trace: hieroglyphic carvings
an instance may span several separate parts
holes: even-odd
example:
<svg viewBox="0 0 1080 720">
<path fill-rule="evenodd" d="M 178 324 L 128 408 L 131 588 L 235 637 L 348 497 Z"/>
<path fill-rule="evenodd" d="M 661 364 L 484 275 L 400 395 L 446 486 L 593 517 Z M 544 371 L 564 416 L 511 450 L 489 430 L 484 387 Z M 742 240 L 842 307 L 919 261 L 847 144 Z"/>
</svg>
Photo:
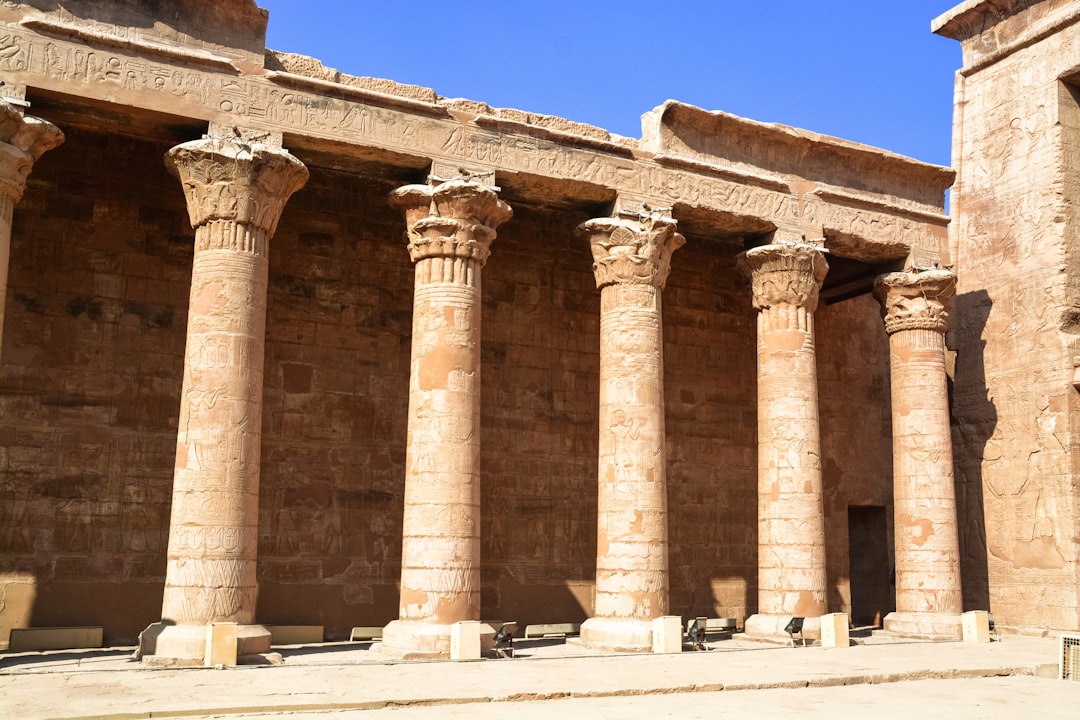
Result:
<svg viewBox="0 0 1080 720">
<path fill-rule="evenodd" d="M 874 262 L 908 256 L 908 264 L 920 267 L 934 267 L 947 262 L 947 226 L 950 219 L 939 211 L 931 212 L 893 207 L 885 199 L 864 193 L 818 188 L 802 195 L 802 223 L 808 226 L 821 227 L 828 238 L 829 249 L 848 257 Z"/>
<path fill-rule="evenodd" d="M 451 623 L 480 619 L 480 480 L 479 472 L 480 398 L 480 274 L 499 225 L 511 218 L 513 210 L 497 196 L 497 188 L 479 181 L 487 178 L 465 173 L 462 177 L 446 180 L 433 177 L 429 184 L 405 186 L 391 193 L 391 203 L 404 211 L 409 254 L 415 265 L 413 327 L 399 619 L 384 628 L 384 648 L 395 655 L 447 656 Z"/>
<path fill-rule="evenodd" d="M 267 246 L 287 199 L 307 181 L 307 168 L 287 152 L 264 142 L 260 135 L 237 131 L 176 146 L 166 156 L 167 164 L 182 183 L 196 237 L 189 310 L 186 357 L 180 414 L 166 578 L 162 617 L 182 625 L 200 625 L 218 621 L 253 624 L 256 598 L 255 565 L 258 541 L 258 494 L 266 298 L 268 265 Z"/>
<path fill-rule="evenodd" d="M 792 615 L 814 618 L 826 612 L 825 537 L 815 338 L 813 315 L 828 267 L 822 250 L 810 244 L 761 246 L 748 251 L 740 257 L 740 266 L 751 282 L 754 306 L 758 311 L 758 613 L 746 620 L 746 633 L 764 636 L 777 635 Z"/>
<path fill-rule="evenodd" d="M 896 587 L 896 611 L 885 618 L 885 629 L 902 634 L 959 636 L 959 615 L 963 608 L 960 579 L 960 562 L 945 356 L 944 334 L 948 316 L 944 303 L 954 292 L 956 276 L 948 270 L 929 270 L 924 272 L 890 273 L 877 278 L 873 292 L 882 305 L 885 328 L 890 337 Z"/>
<path fill-rule="evenodd" d="M 671 217 L 649 208 L 638 214 L 588 220 L 577 231 L 589 241 L 594 259 L 594 275 L 601 294 L 600 414 L 598 516 L 595 615 L 583 624 L 581 634 L 584 644 L 602 648 L 644 650 L 652 648 L 651 620 L 668 612 L 668 552 L 661 293 L 669 275 L 671 254 L 686 242 Z"/>
<path fill-rule="evenodd" d="M 937 33 L 962 41 L 965 64 L 957 78 L 954 158 L 960 173 L 951 201 L 956 217 L 950 241 L 957 249 L 958 280 L 955 319 L 948 346 L 956 350 L 957 368 L 951 388 L 964 572 L 964 604 L 969 607 L 990 607 L 999 625 L 1076 629 L 1080 620 L 1080 599 L 1076 592 L 1077 544 L 1072 541 L 1076 520 L 1076 388 L 1073 384 L 1078 288 L 1075 236 L 1078 189 L 1076 154 L 1080 124 L 1076 71 L 1080 49 L 1076 7 L 1070 3 L 967 3 L 935 21 Z"/>
</svg>

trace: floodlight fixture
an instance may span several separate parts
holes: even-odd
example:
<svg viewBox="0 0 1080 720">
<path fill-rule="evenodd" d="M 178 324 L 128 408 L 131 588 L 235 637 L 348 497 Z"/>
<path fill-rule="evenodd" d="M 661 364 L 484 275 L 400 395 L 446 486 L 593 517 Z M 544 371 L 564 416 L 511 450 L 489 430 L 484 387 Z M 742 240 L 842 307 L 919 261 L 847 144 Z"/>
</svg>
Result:
<svg viewBox="0 0 1080 720">
<path fill-rule="evenodd" d="M 517 622 L 504 622 L 495 633 L 493 639 L 495 644 L 494 651 L 499 657 L 506 658 L 511 658 L 514 656 L 513 641 L 513 636 L 517 628 Z"/>
<path fill-rule="evenodd" d="M 688 642 L 692 645 L 694 650 L 706 650 L 706 629 L 707 619 L 703 617 L 695 617 L 687 621 L 687 626 L 686 631 Z"/>
<path fill-rule="evenodd" d="M 791 618 L 783 630 L 788 633 L 792 643 L 792 647 L 795 647 L 795 640 L 794 635 L 799 634 L 804 648 L 806 644 L 803 629 L 805 618 L 803 617 L 796 616 Z"/>
</svg>

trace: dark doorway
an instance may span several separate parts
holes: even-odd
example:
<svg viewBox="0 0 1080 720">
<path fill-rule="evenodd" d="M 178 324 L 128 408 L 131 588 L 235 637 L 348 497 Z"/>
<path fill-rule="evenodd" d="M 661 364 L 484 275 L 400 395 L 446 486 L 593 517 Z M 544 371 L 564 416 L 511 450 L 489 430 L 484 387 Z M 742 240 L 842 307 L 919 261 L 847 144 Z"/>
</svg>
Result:
<svg viewBox="0 0 1080 720">
<path fill-rule="evenodd" d="M 882 506 L 848 506 L 849 544 L 849 569 L 851 600 L 851 621 L 855 627 L 881 626 L 884 616 L 895 609 L 895 592 L 890 565 L 886 508 Z"/>
</svg>

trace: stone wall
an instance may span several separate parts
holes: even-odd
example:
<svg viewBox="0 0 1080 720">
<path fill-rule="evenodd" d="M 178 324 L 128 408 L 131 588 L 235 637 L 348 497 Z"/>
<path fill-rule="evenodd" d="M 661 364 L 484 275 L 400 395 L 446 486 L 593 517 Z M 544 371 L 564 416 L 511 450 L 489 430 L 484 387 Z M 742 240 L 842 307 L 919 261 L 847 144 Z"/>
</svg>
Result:
<svg viewBox="0 0 1080 720">
<path fill-rule="evenodd" d="M 749 286 L 736 270 L 734 246 L 710 245 L 690 236 L 686 245 L 672 255 L 672 270 L 664 291 L 665 389 L 668 456 L 669 549 L 671 613 L 687 616 L 747 617 L 757 606 L 757 544 L 756 383 L 755 327 Z"/>
<path fill-rule="evenodd" d="M 590 610 L 596 551 L 596 499 L 599 372 L 599 292 L 594 285 L 590 247 L 573 230 L 587 216 L 580 212 L 543 210 L 515 204 L 514 218 L 501 226 L 483 275 L 481 464 L 482 612 L 485 617 L 531 622 L 583 621 Z"/>
<path fill-rule="evenodd" d="M 965 69 L 958 75 L 955 138 L 958 179 L 952 195 L 954 221 L 951 238 L 959 278 L 951 343 L 957 350 L 954 391 L 954 436 L 966 607 L 990 607 L 997 623 L 1008 626 L 1076 629 L 1080 613 L 1078 604 L 1076 423 L 1080 407 L 1073 383 L 1078 331 L 1075 293 L 1078 271 L 1073 240 L 1076 202 L 1080 200 L 1075 150 L 1080 139 L 1080 112 L 1075 87 L 1062 80 L 1080 68 L 1080 29 L 1073 20 L 1060 25 L 1069 7 L 1056 2 L 1010 5 L 987 24 L 978 19 L 985 8 L 969 8 L 938 31 L 965 43 Z"/>
<path fill-rule="evenodd" d="M 819 403 L 821 422 L 827 563 L 830 611 L 851 613 L 851 578 L 849 574 L 849 506 L 885 508 L 880 514 L 886 525 L 877 529 L 892 557 L 892 444 L 890 406 L 888 338 L 882 325 L 880 305 L 867 294 L 832 305 L 821 304 L 817 313 Z M 885 574 L 891 574 L 891 560 Z"/>
<path fill-rule="evenodd" d="M 118 135 L 96 135 L 67 128 L 67 142 L 50 157 L 43 158 L 15 215 L 0 397 L 0 636 L 9 626 L 106 624 L 108 641 L 130 640 L 160 611 L 181 381 L 192 242 L 182 195 L 160 159 L 171 143 L 132 140 Z"/>
<path fill-rule="evenodd" d="M 351 625 L 380 625 L 396 615 L 400 558 L 411 312 L 412 267 L 405 250 L 400 214 L 389 208 L 385 197 L 395 186 L 392 176 L 376 179 L 315 168 L 306 187 L 290 199 L 271 245 L 264 393 L 258 572 L 260 591 L 257 619 L 264 623 L 324 625 L 329 637 L 347 637 Z"/>
</svg>

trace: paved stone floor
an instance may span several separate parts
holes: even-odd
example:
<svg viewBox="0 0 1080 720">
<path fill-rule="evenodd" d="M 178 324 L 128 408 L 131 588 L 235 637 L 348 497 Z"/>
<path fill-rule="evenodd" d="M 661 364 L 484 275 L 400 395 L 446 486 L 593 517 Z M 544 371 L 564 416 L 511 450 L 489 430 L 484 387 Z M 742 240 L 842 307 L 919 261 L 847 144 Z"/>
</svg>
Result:
<svg viewBox="0 0 1080 720">
<path fill-rule="evenodd" d="M 595 655 L 577 645 L 554 642 L 519 643 L 516 659 L 473 662 L 391 662 L 365 644 L 339 643 L 281 648 L 284 665 L 225 669 L 148 669 L 129 659 L 129 649 L 38 653 L 0 653 L 0 717 L 33 720 L 48 718 L 273 718 L 353 720 L 514 717 L 521 720 L 551 716 L 625 719 L 746 717 L 763 718 L 825 718 L 857 711 L 874 720 L 897 718 L 1080 718 L 1080 683 L 1036 677 L 1056 672 L 1056 638 L 1009 637 L 991 644 L 905 642 L 875 638 L 865 644 L 844 649 L 775 647 L 736 639 L 711 643 L 711 652 L 687 652 L 680 655 Z"/>
<path fill-rule="evenodd" d="M 1057 720 L 1075 720 L 1080 714 L 1080 687 L 1067 687 L 1058 681 L 1031 677 L 1016 676 L 995 678 L 908 681 L 879 685 L 868 685 L 711 692 L 642 696 L 625 696 L 517 702 L 396 708 L 336 713 L 288 713 L 278 716 L 299 720 L 377 720 L 491 719 L 546 720 L 553 717 L 634 720 L 653 720 L 661 718 L 740 718 L 800 720 L 834 719 L 838 716 L 871 718 L 875 720 L 940 718 L 994 720 L 1034 718 Z"/>
</svg>

